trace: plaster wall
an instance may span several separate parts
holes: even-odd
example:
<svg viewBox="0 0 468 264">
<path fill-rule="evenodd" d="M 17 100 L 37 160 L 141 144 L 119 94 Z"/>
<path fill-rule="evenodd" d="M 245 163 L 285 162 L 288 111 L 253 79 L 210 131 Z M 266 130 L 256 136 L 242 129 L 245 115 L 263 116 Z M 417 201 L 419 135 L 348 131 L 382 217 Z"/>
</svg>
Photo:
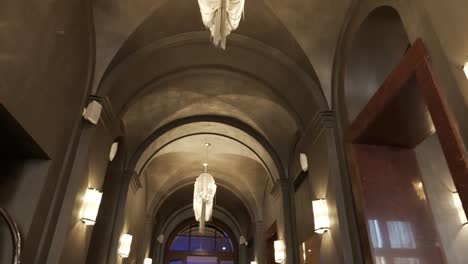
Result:
<svg viewBox="0 0 468 264">
<path fill-rule="evenodd" d="M 54 194 L 62 192 L 61 185 L 57 185 L 59 177 L 66 177 L 73 146 L 74 133 L 79 125 L 81 112 L 87 90 L 89 65 L 92 53 L 89 43 L 90 37 L 87 16 L 87 1 L 30 1 L 4 0 L 0 4 L 0 101 L 42 148 L 48 155 L 51 161 L 41 161 L 25 160 L 17 165 L 1 185 L 1 206 L 6 207 L 18 222 L 24 239 L 23 263 L 43 263 L 49 242 L 40 243 L 43 236 L 52 230 L 54 225 L 47 226 L 46 218 L 53 208 L 58 206 L 52 201 Z M 48 220 L 55 221 L 54 215 Z"/>
<path fill-rule="evenodd" d="M 265 233 L 276 221 L 278 239 L 285 239 L 284 217 L 283 216 L 284 212 L 282 202 L 282 195 L 280 190 L 279 190 L 273 194 L 269 194 L 271 189 L 267 187 L 263 207 L 263 227 L 264 231 L 258 238 L 258 233 L 256 239 L 263 241 L 259 246 L 264 246 L 265 238 Z M 265 256 L 257 256 L 257 258 L 263 259 Z"/>
<path fill-rule="evenodd" d="M 140 263 L 142 256 L 140 256 L 142 252 L 140 249 L 145 247 L 144 242 L 145 242 L 146 204 L 146 182 L 142 180 L 141 184 L 141 188 L 136 189 L 132 186 L 130 186 L 128 191 L 124 219 L 124 224 L 122 234 L 127 233 L 132 235 L 133 237 L 130 254 L 128 258 L 122 258 L 118 255 L 116 263 L 119 264 Z M 131 185 L 134 183 L 129 183 Z"/>
<path fill-rule="evenodd" d="M 97 132 L 92 133 L 89 148 L 86 153 L 80 153 L 78 158 L 87 161 L 83 170 L 76 175 L 72 174 L 76 179 L 70 179 L 65 200 L 63 206 L 59 225 L 65 225 L 63 232 L 67 234 L 60 239 L 60 234 L 57 234 L 52 245 L 55 250 L 50 253 L 49 264 L 58 260 L 53 256 L 61 254 L 59 263 L 85 263 L 89 245 L 94 226 L 86 226 L 81 221 L 81 211 L 83 207 L 83 198 L 88 188 L 94 188 L 102 191 L 107 169 L 109 162 L 109 150 L 113 140 L 112 136 L 106 128 L 103 122 L 99 122 L 98 127 L 89 128 Z M 89 144 L 85 140 L 80 140 L 80 144 Z M 81 169 L 74 167 L 74 171 Z M 76 160 L 75 164 L 81 163 Z M 58 232 L 62 231 L 57 227 Z M 87 135 L 82 133 L 82 137 Z"/>
<path fill-rule="evenodd" d="M 306 135 L 304 142 L 300 150 L 307 155 L 309 165 L 308 176 L 301 186 L 295 194 L 297 232 L 298 246 L 306 240 L 311 238 L 321 240 L 318 244 L 319 248 L 311 249 L 319 253 L 320 263 L 353 263 L 351 258 L 347 255 L 350 250 L 350 241 L 346 241 L 347 236 L 346 232 L 345 223 L 340 222 L 341 218 L 345 217 L 343 211 L 338 212 L 338 208 L 343 205 L 339 204 L 343 198 L 343 194 L 337 191 L 341 182 L 331 173 L 333 164 L 329 160 L 328 151 L 329 153 L 328 139 L 324 131 L 314 136 L 313 134 Z M 330 230 L 322 235 L 317 235 L 314 231 L 312 204 L 312 200 L 321 198 L 326 198 L 328 203 L 331 226 Z M 298 158 L 294 160 L 293 171 L 300 172 L 299 160 Z M 296 153 L 294 157 L 298 157 L 300 153 Z M 292 175 L 299 175 L 297 173 Z"/>
</svg>

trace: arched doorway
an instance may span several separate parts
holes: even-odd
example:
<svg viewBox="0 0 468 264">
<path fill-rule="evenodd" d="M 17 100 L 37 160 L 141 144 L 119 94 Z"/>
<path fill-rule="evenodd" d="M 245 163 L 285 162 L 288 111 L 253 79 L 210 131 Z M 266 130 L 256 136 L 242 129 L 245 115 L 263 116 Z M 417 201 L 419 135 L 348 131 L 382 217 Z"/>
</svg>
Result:
<svg viewBox="0 0 468 264">
<path fill-rule="evenodd" d="M 200 232 L 197 221 L 189 221 L 182 224 L 170 235 L 165 251 L 165 264 L 237 264 L 238 248 L 233 233 L 224 225 L 217 221 L 206 224 L 204 232 Z"/>
</svg>

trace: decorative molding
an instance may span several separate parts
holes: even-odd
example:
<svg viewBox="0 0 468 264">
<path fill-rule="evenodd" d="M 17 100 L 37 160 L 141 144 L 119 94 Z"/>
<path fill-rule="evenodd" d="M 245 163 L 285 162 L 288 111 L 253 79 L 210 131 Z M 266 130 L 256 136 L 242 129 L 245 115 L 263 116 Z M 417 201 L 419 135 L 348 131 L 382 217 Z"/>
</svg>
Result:
<svg viewBox="0 0 468 264">
<path fill-rule="evenodd" d="M 143 187 L 142 186 L 142 185 L 140 180 L 137 174 L 135 173 L 133 173 L 133 175 L 131 177 L 130 185 L 133 191 L 136 192 Z"/>
<path fill-rule="evenodd" d="M 312 120 L 306 130 L 303 138 L 312 136 L 314 138 L 321 134 L 322 131 L 327 128 L 334 128 L 335 124 L 335 115 L 334 111 L 318 111 L 320 112 L 316 112 Z"/>
<path fill-rule="evenodd" d="M 275 182 L 273 187 L 270 193 L 275 199 L 278 197 L 280 193 L 286 194 L 290 192 L 291 190 L 291 184 L 289 180 L 290 179 L 286 179 L 282 178 L 284 179 L 279 179 Z"/>
</svg>

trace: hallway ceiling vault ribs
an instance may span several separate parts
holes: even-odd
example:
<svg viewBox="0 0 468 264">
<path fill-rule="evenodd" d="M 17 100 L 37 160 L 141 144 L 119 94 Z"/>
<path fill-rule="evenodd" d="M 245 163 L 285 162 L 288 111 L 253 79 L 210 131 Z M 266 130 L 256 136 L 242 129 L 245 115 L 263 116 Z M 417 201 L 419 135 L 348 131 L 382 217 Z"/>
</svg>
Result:
<svg viewBox="0 0 468 264">
<path fill-rule="evenodd" d="M 94 7 L 97 47 L 94 94 L 108 98 L 114 112 L 122 119 L 126 134 L 126 145 L 129 154 L 128 169 L 133 170 L 145 184 L 147 214 L 159 219 L 165 218 L 192 201 L 193 182 L 201 170 L 203 142 L 212 143 L 209 163 L 211 172 L 220 188 L 216 206 L 232 212 L 240 208 L 237 221 L 245 228 L 253 221 L 261 219 L 264 200 L 278 179 L 287 177 L 287 169 L 295 145 L 309 126 L 315 113 L 328 109 L 327 103 L 329 84 L 321 84 L 319 78 L 328 79 L 331 71 L 332 54 L 347 4 L 339 12 L 333 7 L 316 0 L 304 5 L 304 1 L 248 0 L 245 7 L 245 18 L 235 32 L 228 37 L 228 45 L 225 51 L 214 48 L 200 18 L 197 1 L 173 0 L 136 0 L 130 5 L 124 0 L 95 0 Z M 314 24 L 304 18 L 325 19 L 328 23 L 326 33 L 322 25 Z M 314 70 L 311 62 L 321 67 Z M 177 208 L 169 206 L 177 203 Z"/>
</svg>

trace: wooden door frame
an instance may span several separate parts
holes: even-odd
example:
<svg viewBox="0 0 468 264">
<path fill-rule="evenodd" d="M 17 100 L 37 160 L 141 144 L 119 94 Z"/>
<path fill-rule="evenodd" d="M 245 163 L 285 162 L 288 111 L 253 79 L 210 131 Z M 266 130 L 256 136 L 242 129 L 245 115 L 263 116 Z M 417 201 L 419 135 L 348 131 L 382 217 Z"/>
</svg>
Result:
<svg viewBox="0 0 468 264">
<path fill-rule="evenodd" d="M 403 89 L 408 81 L 412 78 L 416 79 L 422 97 L 431 117 L 434 126 L 437 132 L 440 143 L 455 185 L 462 201 L 465 212 L 468 212 L 468 160 L 458 126 L 450 111 L 444 95 L 435 77 L 427 51 L 421 39 L 418 39 L 407 52 L 399 64 L 390 74 L 346 132 L 344 140 L 349 167 L 351 174 L 352 189 L 355 201 L 357 219 L 365 263 L 373 263 L 364 209 L 362 190 L 356 158 L 353 147 L 384 111 Z"/>
</svg>

